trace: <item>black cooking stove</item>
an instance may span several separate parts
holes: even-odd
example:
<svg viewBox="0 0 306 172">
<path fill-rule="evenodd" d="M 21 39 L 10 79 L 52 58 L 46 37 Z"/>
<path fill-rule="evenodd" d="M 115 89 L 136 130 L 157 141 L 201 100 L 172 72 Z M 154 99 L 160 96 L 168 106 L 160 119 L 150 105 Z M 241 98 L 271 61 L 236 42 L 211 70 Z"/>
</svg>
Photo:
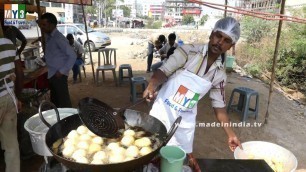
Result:
<svg viewBox="0 0 306 172">
<path fill-rule="evenodd" d="M 62 164 L 57 161 L 52 157 L 48 157 L 48 163 L 44 162 L 40 167 L 39 172 L 92 172 L 88 170 L 73 170 L 69 169 Z M 140 168 L 133 171 L 131 172 L 143 172 L 144 166 L 140 167 Z"/>
<path fill-rule="evenodd" d="M 202 172 L 274 172 L 264 160 L 245 160 L 223 159 L 196 159 Z M 40 172 L 91 172 L 84 170 L 80 171 L 70 170 L 64 166 L 60 163 L 58 163 L 55 159 L 51 158 L 50 160 L 49 158 L 49 164 L 44 163 L 40 168 Z M 132 172 L 143 172 L 145 166 L 143 166 L 138 169 L 137 169 Z"/>
</svg>

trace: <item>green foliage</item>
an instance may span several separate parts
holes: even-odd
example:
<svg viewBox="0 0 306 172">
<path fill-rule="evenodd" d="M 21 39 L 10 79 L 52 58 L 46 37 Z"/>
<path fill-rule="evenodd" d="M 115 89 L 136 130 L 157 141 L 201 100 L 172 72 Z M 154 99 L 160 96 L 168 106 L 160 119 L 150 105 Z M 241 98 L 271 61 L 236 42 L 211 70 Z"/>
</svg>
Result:
<svg viewBox="0 0 306 172">
<path fill-rule="evenodd" d="M 182 21 L 183 24 L 186 25 L 196 22 L 195 21 L 193 16 L 188 14 L 189 15 L 184 15 Z"/>
<path fill-rule="evenodd" d="M 106 11 L 106 16 L 112 18 L 112 10 L 117 8 L 115 6 L 111 6 L 107 8 L 106 7 L 105 13 Z"/>
<path fill-rule="evenodd" d="M 94 16 L 96 13 L 97 15 L 97 10 L 98 10 L 97 6 L 85 6 L 84 11 L 86 14 L 91 14 L 89 15 Z"/>
<path fill-rule="evenodd" d="M 263 70 L 262 66 L 261 68 L 259 64 L 252 64 L 246 67 L 246 71 L 253 76 L 260 77 L 260 76 L 262 72 L 262 68 Z"/>
<path fill-rule="evenodd" d="M 147 21 L 147 23 L 145 27 L 149 29 L 160 29 L 162 26 L 162 21 L 159 20 L 155 21 L 151 18 L 150 17 Z"/>
<path fill-rule="evenodd" d="M 131 12 L 131 9 L 126 6 L 122 6 L 119 8 L 123 10 L 124 17 L 129 17 Z"/>
<path fill-rule="evenodd" d="M 267 21 L 252 17 L 242 17 L 241 24 L 242 28 L 241 32 L 244 39 L 237 47 L 237 53 L 238 57 L 236 61 L 240 66 L 244 66 L 249 73 L 256 76 L 266 72 L 271 73 L 272 71 L 272 66 L 276 35 L 278 23 L 277 21 Z M 289 22 L 284 22 L 282 29 L 279 47 L 279 52 L 275 70 L 276 80 L 283 86 L 303 92 L 306 96 L 306 26 L 305 24 Z M 298 16 L 302 18 L 306 18 L 306 7 L 303 8 L 289 9 L 290 13 L 294 16 Z"/>
<path fill-rule="evenodd" d="M 292 89 L 298 89 L 306 94 L 306 70 L 305 65 L 306 67 L 306 62 L 305 53 L 304 55 L 300 55 L 291 50 L 283 50 L 280 55 L 280 57 L 276 71 L 276 77 L 279 82 L 283 85 L 287 86 Z"/>
<path fill-rule="evenodd" d="M 102 14 L 103 18 L 113 17 L 112 16 L 112 9 L 116 9 L 116 0 L 96 0 L 96 3 L 101 3 L 102 7 L 103 7 L 102 10 Z M 94 6 L 94 5 L 91 7 L 97 8 L 98 5 Z M 118 0 L 118 2 L 123 2 L 123 0 Z M 98 14 L 96 13 L 98 12 L 94 13 L 94 14 Z M 105 15 L 106 12 L 106 17 Z"/>
<path fill-rule="evenodd" d="M 295 23 L 286 23 L 285 28 L 282 33 L 284 35 L 283 39 L 285 46 L 283 46 L 279 54 L 279 58 L 277 62 L 276 73 L 276 78 L 281 84 L 286 86 L 292 89 L 296 89 L 306 94 L 306 41 L 305 43 L 306 35 L 306 28 L 305 24 Z M 297 16 L 306 17 L 306 7 L 290 11 Z"/>
<path fill-rule="evenodd" d="M 276 31 L 272 28 L 276 28 L 275 26 L 276 22 L 269 21 L 257 18 L 246 16 L 248 17 L 243 17 L 242 22 L 241 20 L 242 31 L 242 35 L 246 40 L 249 44 L 250 43 L 260 42 L 262 38 L 267 36 L 271 35 L 272 32 L 274 32 Z"/>
<path fill-rule="evenodd" d="M 162 26 L 162 21 L 158 20 L 159 21 L 155 21 L 153 24 L 153 29 L 160 29 Z"/>
<path fill-rule="evenodd" d="M 200 25 L 204 25 L 206 21 L 207 21 L 209 16 L 206 14 L 207 15 L 203 15 L 200 20 Z"/>
</svg>

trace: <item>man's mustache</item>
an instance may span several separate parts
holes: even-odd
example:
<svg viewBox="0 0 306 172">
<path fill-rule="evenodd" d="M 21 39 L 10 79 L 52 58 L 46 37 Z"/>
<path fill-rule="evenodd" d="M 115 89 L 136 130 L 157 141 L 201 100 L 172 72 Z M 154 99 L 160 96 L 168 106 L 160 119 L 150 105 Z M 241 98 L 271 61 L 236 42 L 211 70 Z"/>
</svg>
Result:
<svg viewBox="0 0 306 172">
<path fill-rule="evenodd" d="M 222 50 L 220 46 L 216 44 L 211 45 L 214 47 L 216 47 L 220 52 Z"/>
</svg>

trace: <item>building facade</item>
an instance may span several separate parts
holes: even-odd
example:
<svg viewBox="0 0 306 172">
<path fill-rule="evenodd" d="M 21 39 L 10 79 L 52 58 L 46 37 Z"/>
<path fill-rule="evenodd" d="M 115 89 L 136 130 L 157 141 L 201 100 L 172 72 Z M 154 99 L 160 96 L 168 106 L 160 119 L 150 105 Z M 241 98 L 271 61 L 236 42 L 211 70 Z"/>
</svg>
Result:
<svg viewBox="0 0 306 172">
<path fill-rule="evenodd" d="M 238 0 L 236 1 L 235 2 L 235 6 L 240 8 L 254 11 L 258 11 L 271 12 L 275 13 L 279 12 L 279 11 L 281 0 Z"/>
<path fill-rule="evenodd" d="M 185 0 L 165 0 L 165 7 L 164 18 L 167 20 L 173 19 L 177 22 L 181 22 L 184 15 L 193 15 L 196 21 L 200 17 L 202 9 L 200 5 L 195 3 L 189 2 Z"/>
<path fill-rule="evenodd" d="M 164 12 L 164 4 L 165 0 L 157 0 L 153 1 L 145 0 L 136 0 L 136 13 L 138 17 L 142 17 L 147 16 L 156 19 L 162 19 Z"/>
<path fill-rule="evenodd" d="M 49 12 L 55 15 L 60 23 L 83 23 L 84 21 L 82 10 L 81 6 L 79 5 L 68 4 L 49 2 L 42 1 L 41 0 L 40 5 L 46 7 L 46 12 Z"/>
</svg>

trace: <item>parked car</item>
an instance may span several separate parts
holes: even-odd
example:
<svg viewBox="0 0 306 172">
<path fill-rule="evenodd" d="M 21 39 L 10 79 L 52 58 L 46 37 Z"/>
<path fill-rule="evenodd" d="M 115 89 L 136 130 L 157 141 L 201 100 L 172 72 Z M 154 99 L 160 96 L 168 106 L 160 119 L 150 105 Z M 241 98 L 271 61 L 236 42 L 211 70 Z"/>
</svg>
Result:
<svg viewBox="0 0 306 172">
<path fill-rule="evenodd" d="M 77 40 L 86 48 L 90 45 L 92 51 L 96 50 L 100 48 L 107 47 L 105 46 L 111 45 L 111 40 L 108 35 L 105 35 L 107 34 L 91 29 L 93 28 L 87 27 L 89 42 L 87 42 L 87 39 L 85 29 L 85 25 L 83 24 L 59 24 L 58 23 L 57 28 L 62 34 L 66 36 L 69 33 L 73 34 L 75 38 L 75 40 Z"/>
</svg>

